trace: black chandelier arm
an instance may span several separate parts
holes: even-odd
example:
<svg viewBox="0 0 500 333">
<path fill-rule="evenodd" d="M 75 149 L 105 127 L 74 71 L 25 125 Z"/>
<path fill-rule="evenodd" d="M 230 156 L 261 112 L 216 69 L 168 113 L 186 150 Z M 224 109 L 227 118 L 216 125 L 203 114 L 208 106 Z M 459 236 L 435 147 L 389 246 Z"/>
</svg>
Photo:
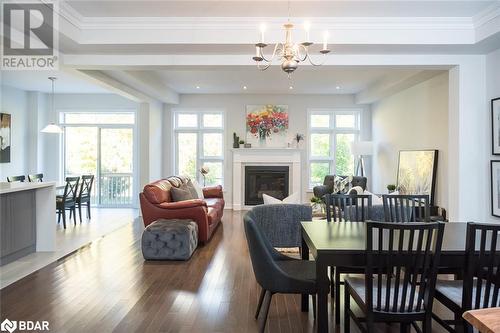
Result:
<svg viewBox="0 0 500 333">
<path fill-rule="evenodd" d="M 266 58 L 263 53 L 263 49 L 261 46 L 260 51 L 260 57 L 265 61 L 269 63 L 271 63 L 275 58 L 279 50 L 280 52 L 283 48 L 281 43 L 276 43 L 272 54 L 271 58 Z"/>
</svg>

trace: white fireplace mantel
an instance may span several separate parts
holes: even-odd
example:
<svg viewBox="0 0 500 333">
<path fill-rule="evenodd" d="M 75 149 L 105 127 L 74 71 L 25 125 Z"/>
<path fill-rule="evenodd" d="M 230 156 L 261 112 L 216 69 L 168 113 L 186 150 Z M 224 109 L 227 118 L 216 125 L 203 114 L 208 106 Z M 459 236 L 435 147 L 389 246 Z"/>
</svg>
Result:
<svg viewBox="0 0 500 333">
<path fill-rule="evenodd" d="M 259 165 L 274 166 L 289 166 L 289 184 L 290 194 L 299 192 L 302 200 L 301 181 L 301 150 L 293 148 L 237 148 L 232 150 L 233 158 L 233 210 L 241 210 L 247 208 L 244 204 L 244 195 L 245 191 L 244 184 L 244 170 L 245 166 Z"/>
</svg>

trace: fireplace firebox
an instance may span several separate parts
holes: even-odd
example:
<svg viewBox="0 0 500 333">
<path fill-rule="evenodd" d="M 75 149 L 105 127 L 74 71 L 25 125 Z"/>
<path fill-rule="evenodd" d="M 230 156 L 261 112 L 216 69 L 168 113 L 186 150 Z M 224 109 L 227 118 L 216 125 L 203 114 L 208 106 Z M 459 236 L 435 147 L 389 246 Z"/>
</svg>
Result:
<svg viewBox="0 0 500 333">
<path fill-rule="evenodd" d="M 266 194 L 281 200 L 285 198 L 289 195 L 289 166 L 245 166 L 245 205 L 249 206 L 263 204 L 262 194 Z"/>
</svg>

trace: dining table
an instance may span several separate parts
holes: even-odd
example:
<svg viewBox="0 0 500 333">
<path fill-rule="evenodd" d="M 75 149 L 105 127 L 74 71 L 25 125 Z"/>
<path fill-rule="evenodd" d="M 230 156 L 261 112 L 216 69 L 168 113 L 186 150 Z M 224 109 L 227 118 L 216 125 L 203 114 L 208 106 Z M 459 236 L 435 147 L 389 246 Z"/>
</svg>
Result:
<svg viewBox="0 0 500 333">
<path fill-rule="evenodd" d="M 472 310 L 467 311 L 463 314 L 463 318 L 468 322 L 481 333 L 491 333 L 500 332 L 500 310 L 499 306 L 494 308 L 488 308 Z"/>
<path fill-rule="evenodd" d="M 366 263 L 366 222 L 332 222 L 314 220 L 301 222 L 302 239 L 301 256 L 302 260 L 309 260 L 310 252 L 316 261 L 317 295 L 317 332 L 328 332 L 329 321 L 328 314 L 328 302 L 330 283 L 327 271 L 329 267 L 341 266 L 356 267 L 364 267 Z M 443 222 L 445 224 L 442 247 L 439 266 L 450 270 L 463 271 L 465 263 L 465 247 L 467 223 L 461 222 Z M 308 295 L 302 295 L 301 306 L 302 311 L 308 311 Z"/>
</svg>

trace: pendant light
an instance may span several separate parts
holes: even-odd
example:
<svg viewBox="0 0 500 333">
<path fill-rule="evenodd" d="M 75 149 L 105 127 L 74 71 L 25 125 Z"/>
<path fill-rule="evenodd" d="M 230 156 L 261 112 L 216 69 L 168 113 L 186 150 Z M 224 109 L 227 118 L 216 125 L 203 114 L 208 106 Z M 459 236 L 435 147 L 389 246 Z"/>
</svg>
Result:
<svg viewBox="0 0 500 333">
<path fill-rule="evenodd" d="M 52 89 L 51 102 L 51 107 L 49 111 L 50 112 L 49 116 L 52 120 L 50 123 L 41 130 L 42 133 L 46 133 L 59 134 L 63 132 L 61 128 L 57 124 L 56 119 L 57 121 L 57 116 L 55 110 L 54 98 L 55 96 L 55 83 L 56 77 L 50 77 L 47 79 L 51 80 Z"/>
</svg>

